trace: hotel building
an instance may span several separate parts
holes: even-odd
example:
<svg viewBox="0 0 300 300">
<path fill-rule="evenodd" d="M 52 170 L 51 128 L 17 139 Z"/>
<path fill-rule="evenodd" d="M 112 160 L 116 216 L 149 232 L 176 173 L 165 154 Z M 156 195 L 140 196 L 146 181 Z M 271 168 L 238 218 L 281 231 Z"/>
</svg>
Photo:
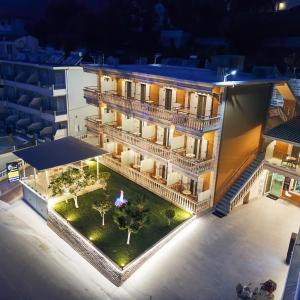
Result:
<svg viewBox="0 0 300 300">
<path fill-rule="evenodd" d="M 287 83 L 283 80 L 258 79 L 249 74 L 239 74 L 228 77 L 228 81 L 224 82 L 224 75 L 212 70 L 154 65 L 124 65 L 114 66 L 85 65 L 83 71 L 97 75 L 97 86 L 84 88 L 84 93 L 87 103 L 98 108 L 98 114 L 87 118 L 86 124 L 89 134 L 97 137 L 97 144 L 110 154 L 102 156 L 102 163 L 165 199 L 193 213 L 200 213 L 216 206 L 221 215 L 225 215 L 242 201 L 263 171 L 263 132 L 265 128 L 274 85 L 284 97 L 291 92 Z M 295 102 L 294 98 L 289 100 Z"/>
<path fill-rule="evenodd" d="M 63 53 L 44 51 L 40 49 L 35 51 L 29 56 L 24 56 L 24 53 L 20 53 L 13 59 L 4 59 L 0 61 L 0 126 L 4 131 L 13 133 L 21 136 L 26 139 L 37 139 L 41 142 L 56 139 L 70 135 L 75 136 L 86 134 L 85 117 L 96 112 L 95 108 L 87 105 L 83 97 L 83 87 L 87 85 L 96 83 L 95 76 L 84 72 L 81 66 L 75 65 L 79 58 L 75 54 L 65 59 Z"/>
</svg>

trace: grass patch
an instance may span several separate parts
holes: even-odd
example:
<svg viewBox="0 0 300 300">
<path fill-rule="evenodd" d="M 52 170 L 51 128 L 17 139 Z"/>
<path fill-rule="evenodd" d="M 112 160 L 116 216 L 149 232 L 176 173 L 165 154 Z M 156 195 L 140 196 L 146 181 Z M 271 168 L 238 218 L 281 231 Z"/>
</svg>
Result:
<svg viewBox="0 0 300 300">
<path fill-rule="evenodd" d="M 90 240 L 102 251 L 121 267 L 123 267 L 150 247 L 184 221 L 191 217 L 191 214 L 177 207 L 122 176 L 100 164 L 100 171 L 110 172 L 111 174 L 106 191 L 101 190 L 97 190 L 79 197 L 78 200 L 79 208 L 75 209 L 74 201 L 70 199 L 68 203 L 60 202 L 54 206 L 54 210 L 71 223 L 73 227 Z M 146 198 L 146 205 L 150 210 L 149 215 L 152 223 L 149 226 L 142 229 L 136 234 L 132 234 L 130 245 L 126 245 L 127 235 L 127 231 L 121 231 L 113 221 L 113 213 L 115 208 L 112 208 L 105 216 L 105 226 L 101 226 L 101 215 L 91 207 L 91 206 L 107 192 L 113 202 L 119 195 L 123 189 L 125 198 L 129 201 L 135 201 L 136 194 L 144 194 Z M 169 227 L 168 221 L 164 214 L 166 209 L 173 209 L 175 212 L 175 218 Z"/>
</svg>

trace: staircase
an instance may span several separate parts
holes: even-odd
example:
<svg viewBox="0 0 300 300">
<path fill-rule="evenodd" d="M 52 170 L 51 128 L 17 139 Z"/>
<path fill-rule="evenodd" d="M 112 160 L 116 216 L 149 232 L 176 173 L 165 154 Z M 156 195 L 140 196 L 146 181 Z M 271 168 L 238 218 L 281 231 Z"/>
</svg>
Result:
<svg viewBox="0 0 300 300">
<path fill-rule="evenodd" d="M 238 180 L 234 182 L 234 183 L 218 203 L 215 208 L 214 214 L 219 217 L 223 217 L 229 214 L 229 213 L 238 203 L 246 194 L 249 190 L 254 182 L 260 174 L 263 169 L 262 162 L 264 158 L 264 154 L 259 154 L 256 158 L 245 170 L 241 175 Z"/>
</svg>

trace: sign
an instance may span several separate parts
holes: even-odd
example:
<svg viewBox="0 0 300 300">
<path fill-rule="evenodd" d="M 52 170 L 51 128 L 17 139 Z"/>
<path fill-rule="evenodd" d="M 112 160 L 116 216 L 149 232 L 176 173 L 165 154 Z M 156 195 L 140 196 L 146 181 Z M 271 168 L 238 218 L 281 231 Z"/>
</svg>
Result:
<svg viewBox="0 0 300 300">
<path fill-rule="evenodd" d="M 19 163 L 17 162 L 11 162 L 6 164 L 7 174 L 9 182 L 14 182 L 19 180 L 20 179 L 19 168 Z"/>
</svg>

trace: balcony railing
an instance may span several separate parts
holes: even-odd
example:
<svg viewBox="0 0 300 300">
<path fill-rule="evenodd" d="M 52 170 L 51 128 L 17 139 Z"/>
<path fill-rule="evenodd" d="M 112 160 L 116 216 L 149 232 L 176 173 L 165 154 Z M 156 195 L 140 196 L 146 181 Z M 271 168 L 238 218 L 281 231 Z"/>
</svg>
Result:
<svg viewBox="0 0 300 300">
<path fill-rule="evenodd" d="M 220 116 L 212 117 L 198 118 L 186 112 L 182 112 L 177 109 L 173 110 L 169 110 L 163 107 L 154 105 L 146 102 L 142 102 L 134 99 L 128 99 L 109 92 L 103 93 L 99 92 L 96 87 L 86 87 L 84 90 L 84 96 L 88 104 L 99 106 L 99 100 L 102 101 L 112 108 L 123 111 L 123 112 L 132 114 L 144 119 L 149 119 L 153 121 L 161 122 L 164 124 L 174 124 L 179 130 L 190 131 L 195 134 L 200 134 L 204 131 L 216 130 L 220 124 Z"/>
<path fill-rule="evenodd" d="M 180 167 L 181 169 L 186 170 L 192 173 L 192 174 L 196 174 L 198 175 L 202 173 L 211 169 L 212 169 L 214 160 L 213 159 L 207 160 L 202 160 L 204 161 L 193 159 L 195 158 L 189 158 L 185 156 L 183 156 L 178 153 L 172 150 L 171 155 L 171 162 L 176 165 Z"/>
<path fill-rule="evenodd" d="M 127 132 L 111 124 L 101 124 L 101 122 L 97 116 L 87 117 L 86 126 L 89 131 L 97 134 L 101 132 L 106 134 L 110 137 L 118 142 L 127 144 L 130 148 L 132 146 L 138 148 L 147 152 L 150 156 L 153 155 L 157 158 L 161 158 L 165 160 L 169 160 L 183 170 L 189 172 L 194 175 L 196 174 L 198 175 L 212 168 L 214 160 L 213 159 L 207 160 L 199 160 L 182 155 L 173 150 L 169 149 L 162 145 L 157 144 L 137 135 L 133 133 Z"/>
<path fill-rule="evenodd" d="M 210 199 L 207 199 L 200 202 L 192 198 L 186 196 L 172 189 L 160 182 L 128 166 L 122 164 L 122 163 L 108 155 L 101 156 L 101 163 L 131 180 L 140 185 L 159 196 L 174 204 L 179 207 L 184 209 L 190 212 L 197 213 L 209 208 Z"/>
<path fill-rule="evenodd" d="M 86 100 L 87 104 L 94 105 L 98 107 L 99 107 L 99 94 L 97 88 L 98 87 L 86 87 L 83 89 L 84 97 Z"/>
<path fill-rule="evenodd" d="M 166 159 L 166 160 L 170 159 L 170 150 L 161 145 L 156 144 L 151 142 L 144 138 L 138 136 L 132 133 L 127 132 L 108 124 L 102 124 L 103 132 L 104 133 L 108 135 L 114 139 L 118 140 L 121 142 L 125 143 L 130 146 L 134 146 L 144 150 L 147 152 L 160 158 Z"/>
</svg>

